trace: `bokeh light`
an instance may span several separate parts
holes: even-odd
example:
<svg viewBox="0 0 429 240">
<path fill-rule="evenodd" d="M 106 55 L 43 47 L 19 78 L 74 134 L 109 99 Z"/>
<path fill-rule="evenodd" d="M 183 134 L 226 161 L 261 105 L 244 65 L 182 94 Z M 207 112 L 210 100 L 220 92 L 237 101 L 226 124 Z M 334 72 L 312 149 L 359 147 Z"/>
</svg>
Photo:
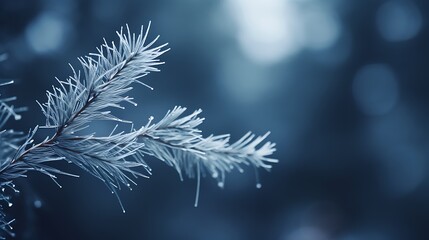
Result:
<svg viewBox="0 0 429 240">
<path fill-rule="evenodd" d="M 236 23 L 237 27 L 237 40 L 244 53 L 251 59 L 257 62 L 268 64 L 275 63 L 290 58 L 304 49 L 309 48 L 315 50 L 319 50 L 327 48 L 333 45 L 340 36 L 341 29 L 340 24 L 334 13 L 330 10 L 328 6 L 322 2 L 316 1 L 303 2 L 290 0 L 275 0 L 257 1 L 235 0 L 226 0 L 227 7 Z"/>
<path fill-rule="evenodd" d="M 357 73 L 353 82 L 353 93 L 356 103 L 363 113 L 370 115 L 380 115 L 388 113 L 395 106 L 398 101 L 399 95 L 399 89 L 396 77 L 390 67 L 384 64 L 373 64 L 362 67 Z"/>
<path fill-rule="evenodd" d="M 283 240 L 329 240 L 330 238 L 321 230 L 317 228 L 313 227 L 300 227 L 294 231 Z"/>
<path fill-rule="evenodd" d="M 27 27 L 26 32 L 26 39 L 31 48 L 38 54 L 44 54 L 51 53 L 55 51 L 59 51 L 63 45 L 66 37 L 67 31 L 67 26 L 62 18 L 54 14 L 48 13 L 43 13 L 33 22 Z"/>
<path fill-rule="evenodd" d="M 243 61 L 234 56 L 226 56 L 218 73 L 218 78 L 220 83 L 219 87 L 228 94 L 231 99 L 242 104 L 251 104 L 260 101 L 276 88 L 279 85 L 271 79 L 267 79 L 266 76 L 271 74 L 268 69 L 247 61 Z"/>
<path fill-rule="evenodd" d="M 379 31 L 381 35 L 385 40 L 395 42 L 408 40 L 416 36 L 419 32 L 423 26 L 421 13 L 417 7 L 412 1 L 398 0 L 391 0 L 384 3 L 379 9 L 377 13 L 377 26 Z"/>
<path fill-rule="evenodd" d="M 374 120 L 369 123 L 370 137 L 372 144 L 375 148 L 377 153 L 377 163 L 380 169 L 379 176 L 380 185 L 384 193 L 390 197 L 395 197 L 407 195 L 416 190 L 422 183 L 427 175 L 427 169 L 426 152 L 425 148 L 412 143 L 418 138 L 418 130 L 414 123 L 414 117 L 412 113 L 402 105 L 400 105 L 388 115 Z"/>
<path fill-rule="evenodd" d="M 334 45 L 337 41 L 341 33 L 341 28 L 340 23 L 335 13 L 326 6 L 314 1 L 311 6 L 307 6 L 301 10 L 298 14 L 301 18 L 304 23 L 305 33 L 305 37 L 304 41 L 307 48 L 314 50 L 322 50 L 330 47 Z"/>
</svg>

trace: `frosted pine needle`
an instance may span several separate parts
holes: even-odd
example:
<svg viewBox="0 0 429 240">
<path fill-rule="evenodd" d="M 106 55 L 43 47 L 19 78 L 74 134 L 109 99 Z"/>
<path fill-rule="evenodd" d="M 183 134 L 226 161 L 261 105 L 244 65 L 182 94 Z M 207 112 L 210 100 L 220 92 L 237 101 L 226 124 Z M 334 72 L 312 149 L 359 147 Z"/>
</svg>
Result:
<svg viewBox="0 0 429 240">
<path fill-rule="evenodd" d="M 216 136 L 212 135 L 205 137 L 198 128 L 203 121 L 199 116 L 201 109 L 185 116 L 185 107 L 175 107 L 156 123 L 151 116 L 146 125 L 126 131 L 118 132 L 115 127 L 108 136 L 84 133 L 96 121 L 101 120 L 132 125 L 132 121 L 120 118 L 113 113 L 112 109 L 124 109 L 127 104 L 137 105 L 132 98 L 127 95 L 136 83 L 151 88 L 140 79 L 151 72 L 159 71 L 158 66 L 164 64 L 158 58 L 169 50 L 166 44 L 156 45 L 158 37 L 148 42 L 149 25 L 146 29 L 142 27 L 139 34 L 131 33 L 128 26 L 117 33 L 120 41 L 109 43 L 105 40 L 96 52 L 80 58 L 81 70 L 77 70 L 71 66 L 72 75 L 64 80 L 57 79 L 58 84 L 46 93 L 47 101 L 39 104 L 46 119 L 44 126 L 37 126 L 25 136 L 10 130 L 0 131 L 1 146 L 0 186 L 11 186 L 13 179 L 26 176 L 27 171 L 38 171 L 50 177 L 60 186 L 57 180 L 58 175 L 77 176 L 51 166 L 52 161 L 65 161 L 75 164 L 90 174 L 104 182 L 108 189 L 117 196 L 123 211 L 125 211 L 117 192 L 124 186 L 130 189 L 132 185 L 136 185 L 135 178 L 151 176 L 151 170 L 145 160 L 145 155 L 152 155 L 177 170 L 181 179 L 185 177 L 196 178 L 198 186 L 195 205 L 198 204 L 200 177 L 208 175 L 217 180 L 219 186 L 223 188 L 226 174 L 235 169 L 242 172 L 245 166 L 269 170 L 277 160 L 270 157 L 275 150 L 275 143 L 264 142 L 269 133 L 262 136 L 257 136 L 249 132 L 236 142 L 230 143 L 228 134 Z M 16 120 L 20 117 L 8 103 L 11 99 L 0 99 L 0 128 L 12 115 Z M 34 138 L 40 128 L 52 129 L 54 133 L 36 144 Z M 0 228 L 8 231 L 9 223 L 4 215 L 0 210 Z"/>
</svg>

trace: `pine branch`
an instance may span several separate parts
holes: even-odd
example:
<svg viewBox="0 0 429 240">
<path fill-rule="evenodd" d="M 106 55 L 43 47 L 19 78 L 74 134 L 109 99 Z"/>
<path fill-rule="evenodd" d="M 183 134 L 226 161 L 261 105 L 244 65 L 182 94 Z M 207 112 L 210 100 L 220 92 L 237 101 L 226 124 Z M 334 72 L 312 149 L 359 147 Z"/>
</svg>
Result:
<svg viewBox="0 0 429 240">
<path fill-rule="evenodd" d="M 44 167 L 38 167 L 41 163 L 65 159 L 77 165 L 90 173 L 105 182 L 111 191 L 115 193 L 119 182 L 129 186 L 130 179 L 126 173 L 136 176 L 145 176 L 131 169 L 137 167 L 147 167 L 137 150 L 142 147 L 142 143 L 137 143 L 133 132 L 114 134 L 104 138 L 97 138 L 92 135 L 78 135 L 81 131 L 89 126 L 94 120 L 105 120 L 123 122 L 128 122 L 111 114 L 107 108 L 123 108 L 122 103 L 127 102 L 136 105 L 131 98 L 124 95 L 132 89 L 131 84 L 136 83 L 145 84 L 139 81 L 140 77 L 147 75 L 151 71 L 158 71 L 156 65 L 164 64 L 156 58 L 170 49 L 162 50 L 167 44 L 152 48 L 158 37 L 146 45 L 149 27 L 143 33 L 143 26 L 139 35 L 131 34 L 127 26 L 127 34 L 122 31 L 116 33 L 119 37 L 119 43 L 117 47 L 114 42 L 110 45 L 106 42 L 93 54 L 79 59 L 83 69 L 84 77 L 72 67 L 73 75 L 64 81 L 58 80 L 60 87 L 53 87 L 52 91 L 47 93 L 48 102 L 40 105 L 46 118 L 45 128 L 55 128 L 55 134 L 46 140 L 31 146 L 33 136 L 35 132 L 28 137 L 28 141 L 22 145 L 12 161 L 10 168 L 23 165 L 14 163 L 22 162 L 52 177 L 59 171 Z M 22 167 L 12 172 L 24 172 L 30 168 Z M 125 160 L 130 155 L 134 157 L 133 161 Z M 73 140 L 77 136 L 82 140 Z M 8 168 L 1 172 L 7 172 Z"/>
<path fill-rule="evenodd" d="M 21 108 L 15 109 L 14 106 L 9 104 L 12 101 L 16 100 L 16 97 L 11 97 L 7 98 L 0 98 L 0 129 L 3 129 L 4 126 L 8 120 L 12 117 L 16 120 L 20 120 L 22 116 L 17 113 L 21 112 L 25 110 L 25 108 Z M 15 82 L 13 81 L 7 81 L 9 82 L 0 83 L 0 87 L 12 84 Z"/>
<path fill-rule="evenodd" d="M 131 189 L 131 184 L 135 185 L 134 179 L 138 177 L 149 177 L 151 170 L 144 160 L 145 154 L 154 156 L 176 169 L 182 180 L 184 175 L 192 178 L 197 176 L 198 182 L 196 205 L 198 200 L 200 176 L 208 174 L 217 180 L 220 187 L 224 186 L 225 174 L 237 168 L 241 173 L 246 165 L 269 170 L 277 160 L 269 157 L 275 150 L 275 144 L 270 142 L 262 143 L 270 133 L 257 137 L 250 132 L 234 143 L 229 142 L 229 135 L 209 136 L 205 138 L 197 127 L 204 121 L 199 116 L 201 109 L 187 116 L 182 116 L 187 108 L 177 107 L 167 113 L 163 119 L 156 123 L 150 118 L 147 124 L 138 129 L 131 128 L 128 132 L 116 132 L 116 126 L 108 136 L 99 136 L 95 134 L 86 134 L 82 131 L 88 128 L 96 121 L 101 120 L 120 123 L 133 123 L 115 116 L 111 109 L 124 109 L 123 103 L 137 104 L 127 94 L 135 83 L 150 87 L 138 79 L 152 72 L 159 71 L 157 66 L 164 63 L 157 58 L 170 49 L 165 49 L 167 44 L 154 47 L 159 36 L 146 44 L 150 23 L 145 32 L 142 27 L 139 35 L 131 34 L 128 26 L 117 33 L 120 42 L 108 44 L 105 40 L 103 45 L 95 53 L 79 58 L 83 74 L 71 66 L 73 74 L 65 80 L 57 79 L 59 86 L 47 92 L 47 102 L 39 104 L 46 119 L 45 125 L 41 127 L 52 129 L 54 133 L 41 142 L 35 143 L 34 137 L 38 130 L 38 125 L 21 139 L 10 131 L 0 132 L 0 141 L 4 138 L 15 140 L 0 143 L 4 147 L 0 169 L 1 186 L 12 186 L 14 178 L 25 177 L 28 171 L 38 171 L 50 177 L 61 187 L 56 180 L 57 175 L 66 175 L 75 176 L 51 166 L 52 161 L 65 161 L 74 164 L 104 182 L 108 189 L 117 196 L 121 207 L 125 211 L 116 191 L 123 185 Z M 0 128 L 3 120 L 15 115 L 11 108 L 1 108 L 3 102 L 0 101 Z M 6 229 L 7 222 L 0 210 L 0 228 Z"/>
<path fill-rule="evenodd" d="M 272 164 L 279 161 L 268 157 L 275 151 L 274 143 L 267 142 L 259 148 L 256 147 L 265 140 L 269 133 L 262 136 L 257 137 L 249 132 L 237 141 L 231 144 L 229 142 L 230 137 L 229 134 L 215 136 L 203 137 L 200 130 L 197 127 L 202 123 L 204 119 L 197 116 L 203 111 L 198 110 L 189 115 L 181 117 L 187 108 L 177 107 L 168 112 L 162 120 L 154 124 L 151 123 L 153 119 L 152 117 L 144 128 L 144 133 L 140 137 L 142 141 L 145 145 L 142 151 L 164 161 L 169 165 L 175 168 L 181 177 L 183 172 L 189 177 L 198 177 L 199 173 L 207 173 L 214 178 L 218 180 L 218 185 L 223 188 L 225 179 L 225 173 L 229 172 L 235 168 L 243 173 L 243 165 L 248 165 L 269 170 Z"/>
<path fill-rule="evenodd" d="M 11 97 L 7 98 L 1 98 L 0 101 L 0 169 L 4 168 L 9 164 L 12 159 L 10 156 L 17 149 L 19 145 L 24 139 L 22 133 L 10 129 L 8 130 L 3 129 L 7 121 L 12 117 L 16 120 L 18 120 L 22 117 L 17 113 L 26 109 L 24 108 L 20 108 L 16 109 L 11 105 L 9 103 L 17 98 L 15 97 Z M 10 201 L 10 197 L 5 191 L 6 188 L 10 188 L 17 192 L 14 185 L 7 175 L 0 175 L 2 179 L 0 182 L 0 190 L 1 188 L 0 197 L 0 230 L 9 235 L 13 236 L 11 224 L 14 220 L 7 220 L 4 211 L 4 204 L 6 201 L 8 207 L 12 206 L 12 203 Z M 14 81 L 7 81 L 9 82 L 0 83 L 0 87 L 12 84 Z M 4 55 L 0 55 L 0 61 L 4 60 L 6 55 L 2 54 Z M 0 235 L 0 239 L 4 239 L 6 238 Z"/>
</svg>

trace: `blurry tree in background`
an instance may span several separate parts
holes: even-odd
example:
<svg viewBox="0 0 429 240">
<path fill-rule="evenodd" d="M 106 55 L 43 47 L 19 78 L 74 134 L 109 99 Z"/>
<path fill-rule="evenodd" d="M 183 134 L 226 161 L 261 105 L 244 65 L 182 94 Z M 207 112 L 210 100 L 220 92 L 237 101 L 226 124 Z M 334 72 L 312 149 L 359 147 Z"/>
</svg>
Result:
<svg viewBox="0 0 429 240">
<path fill-rule="evenodd" d="M 429 183 L 428 179 L 429 145 L 429 107 L 427 57 L 429 53 L 427 22 L 429 3 L 423 0 L 383 0 L 351 1 L 329 0 L 276 0 L 168 1 L 62 0 L 0 1 L 0 52 L 9 53 L 8 61 L 0 63 L 0 78 L 16 80 L 16 85 L 4 87 L 8 95 L 19 95 L 18 106 L 28 106 L 29 110 L 22 114 L 23 119 L 12 127 L 25 130 L 45 121 L 33 99 L 43 99 L 55 76 L 64 77 L 70 73 L 66 62 L 77 63 L 76 57 L 93 51 L 102 37 L 114 39 L 113 30 L 127 22 L 133 29 L 151 20 L 158 34 L 168 41 L 172 50 L 166 57 L 162 74 L 150 76 L 148 81 L 157 92 L 134 92 L 137 102 L 145 102 L 142 111 L 124 111 L 127 118 L 138 119 L 136 125 L 142 125 L 152 113 L 159 119 L 173 105 L 185 105 L 192 109 L 202 108 L 208 120 L 203 130 L 214 129 L 216 134 L 229 132 L 234 136 L 242 136 L 247 128 L 261 134 L 268 130 L 272 131 L 272 140 L 278 144 L 276 156 L 281 162 L 269 175 L 261 174 L 262 190 L 256 191 L 250 175 L 233 176 L 220 194 L 210 181 L 202 181 L 202 192 L 199 208 L 193 208 L 194 185 L 193 181 L 178 182 L 171 170 L 155 164 L 153 177 L 148 181 L 138 181 L 140 191 L 123 192 L 122 199 L 128 211 L 125 215 L 115 207 L 115 200 L 103 186 L 84 175 L 80 180 L 61 178 L 63 189 L 59 189 L 47 179 L 34 175 L 30 176 L 32 184 L 21 182 L 21 195 L 13 208 L 7 210 L 21 220 L 15 224 L 19 239 L 277 239 L 285 240 L 366 239 L 427 239 L 429 215 Z"/>
</svg>

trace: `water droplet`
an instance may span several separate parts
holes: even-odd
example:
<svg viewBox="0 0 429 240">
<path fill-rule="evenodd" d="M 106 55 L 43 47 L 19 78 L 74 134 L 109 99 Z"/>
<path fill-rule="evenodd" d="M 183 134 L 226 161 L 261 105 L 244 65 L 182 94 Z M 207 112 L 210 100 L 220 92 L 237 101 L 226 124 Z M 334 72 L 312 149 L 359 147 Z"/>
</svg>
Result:
<svg viewBox="0 0 429 240">
<path fill-rule="evenodd" d="M 10 207 L 14 206 L 13 205 L 13 203 L 9 202 L 8 205 Z"/>
<path fill-rule="evenodd" d="M 224 182 L 218 182 L 218 187 L 223 188 L 224 186 Z"/>
<path fill-rule="evenodd" d="M 256 186 L 256 188 L 260 189 L 262 186 L 260 183 L 257 183 Z"/>
</svg>

